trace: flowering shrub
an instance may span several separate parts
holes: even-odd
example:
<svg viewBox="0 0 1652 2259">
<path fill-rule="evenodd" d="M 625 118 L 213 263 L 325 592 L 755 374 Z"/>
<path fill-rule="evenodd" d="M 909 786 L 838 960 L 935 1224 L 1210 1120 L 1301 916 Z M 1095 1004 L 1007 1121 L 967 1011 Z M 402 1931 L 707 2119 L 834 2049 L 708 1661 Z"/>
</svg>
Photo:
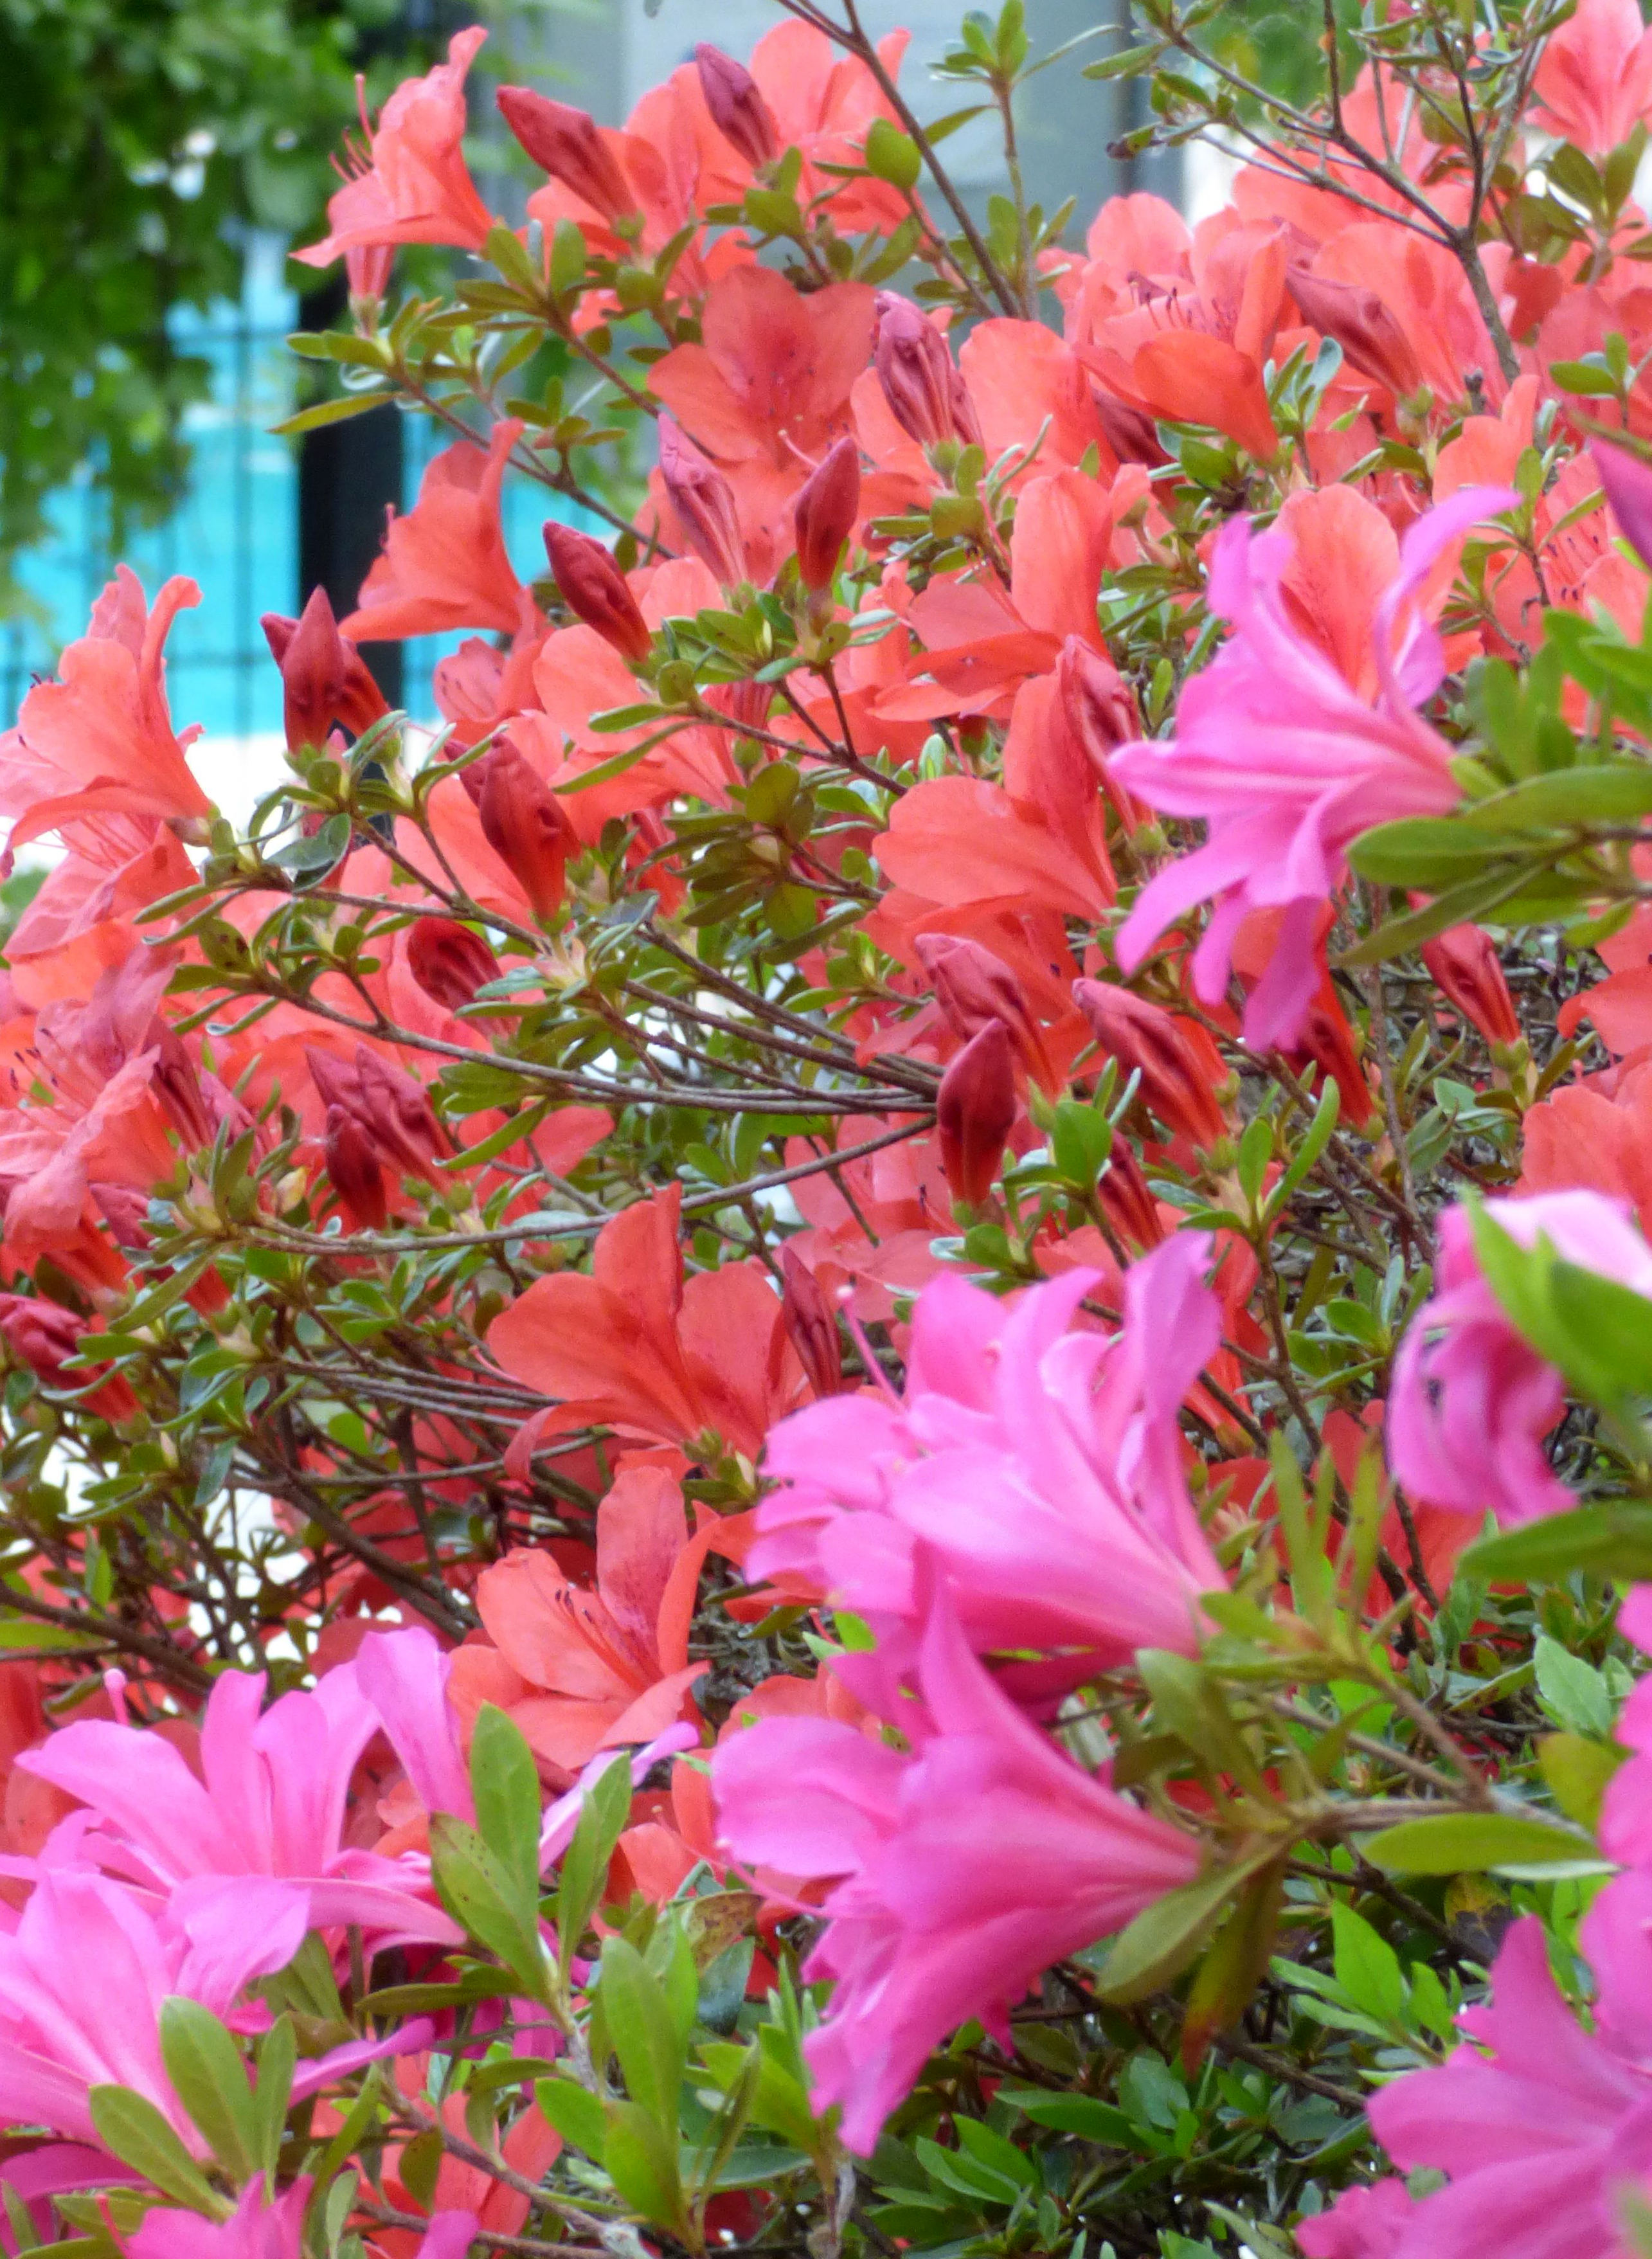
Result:
<svg viewBox="0 0 1652 2259">
<path fill-rule="evenodd" d="M 0 1950 L 1 2241 L 114 2259 L 460 2259 L 463 2253 L 992 2252 L 1380 2259 L 1630 2259 L 1652 2251 L 1652 230 L 1633 195 L 1652 116 L 1652 41 L 1632 0 L 1427 0 L 1326 18 L 1323 102 L 1302 108 L 1248 79 L 1209 8 L 1142 0 L 1135 44 L 1086 68 L 1150 81 L 1152 118 L 1126 147 L 1216 132 L 1243 154 L 1228 206 L 1194 228 L 1150 195 L 1109 203 L 1074 246 L 1016 190 L 974 221 L 902 89 L 901 48 L 820 0 L 786 0 L 747 65 L 705 46 L 615 132 L 527 87 L 499 106 L 541 179 L 519 231 L 491 215 L 464 163 L 468 31 L 352 142 L 317 264 L 348 263 L 352 326 L 296 342 L 339 378 L 310 421 L 399 398 L 451 433 L 345 618 L 270 619 L 289 768 L 239 834 L 206 802 L 164 689 L 167 629 L 197 589 L 118 576 L 0 745 L 9 847 L 62 850 L 8 943 L 4 990 Z M 386 709 L 358 642 L 453 631 L 433 738 Z M 941 67 L 1008 133 L 1032 54 L 1012 0 Z M 524 581 L 500 532 L 506 476 L 547 488 L 546 571 Z M 397 297 L 402 244 L 462 254 L 452 300 Z"/>
</svg>

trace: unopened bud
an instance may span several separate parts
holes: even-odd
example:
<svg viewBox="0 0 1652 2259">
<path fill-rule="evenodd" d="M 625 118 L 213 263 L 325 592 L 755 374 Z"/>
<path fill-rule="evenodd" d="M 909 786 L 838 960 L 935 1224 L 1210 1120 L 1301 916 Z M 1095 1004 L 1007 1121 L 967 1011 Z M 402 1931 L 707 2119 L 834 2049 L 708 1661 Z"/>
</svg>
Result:
<svg viewBox="0 0 1652 2259">
<path fill-rule="evenodd" d="M 497 106 L 521 146 L 534 162 L 610 222 L 630 217 L 638 209 L 637 197 L 602 132 L 588 113 L 524 88 L 504 85 L 497 90 Z"/>
<path fill-rule="evenodd" d="M 1394 314 L 1374 288 L 1318 276 L 1302 266 L 1291 268 L 1288 286 L 1305 320 L 1340 346 L 1350 366 L 1383 385 L 1399 399 L 1414 394 L 1423 384 L 1423 373 L 1414 347 Z"/>
<path fill-rule="evenodd" d="M 1092 397 L 1103 435 L 1120 464 L 1130 463 L 1150 468 L 1165 466 L 1171 460 L 1160 442 L 1154 420 L 1144 410 L 1098 386 L 1092 386 Z"/>
<path fill-rule="evenodd" d="M 473 1001 L 481 988 L 500 978 L 501 966 L 488 944 L 474 930 L 450 918 L 424 916 L 415 922 L 408 935 L 408 966 L 417 986 L 448 1011 L 458 1011 Z"/>
<path fill-rule="evenodd" d="M 747 577 L 744 548 L 733 489 L 723 472 L 692 443 L 669 417 L 661 416 L 659 426 L 659 469 L 666 490 L 688 543 L 723 588 L 735 587 Z"/>
<path fill-rule="evenodd" d="M 936 1004 L 951 1031 L 966 1043 L 995 1021 L 1006 1028 L 1026 1069 L 1051 1090 L 1057 1086 L 1043 1034 L 1020 981 L 1002 960 L 981 945 L 963 937 L 926 932 L 915 937 L 915 952 L 933 986 Z"/>
<path fill-rule="evenodd" d="M 785 1245 L 780 1252 L 783 1280 L 782 1320 L 816 1398 L 824 1398 L 843 1389 L 842 1344 L 833 1309 L 817 1279 L 792 1247 Z"/>
<path fill-rule="evenodd" d="M 547 520 L 542 529 L 551 567 L 559 588 L 572 611 L 630 662 L 637 664 L 649 657 L 652 638 L 634 598 L 610 552 L 601 542 L 555 520 Z"/>
<path fill-rule="evenodd" d="M 353 1227 L 360 1230 L 381 1231 L 388 1221 L 388 1210 L 384 1179 L 367 1136 L 352 1114 L 340 1105 L 329 1105 L 325 1116 L 324 1149 L 327 1175 Z"/>
<path fill-rule="evenodd" d="M 940 332 L 916 306 L 893 293 L 879 292 L 877 303 L 879 316 L 873 364 L 889 410 L 903 430 L 922 446 L 933 446 L 955 438 L 979 444 L 980 434 L 972 403 Z"/>
<path fill-rule="evenodd" d="M 1018 1111 L 1009 1033 L 1000 1020 L 993 1019 L 959 1051 L 944 1072 L 937 1095 L 937 1124 L 943 1166 L 954 1199 L 975 1207 L 988 1197 Z"/>
<path fill-rule="evenodd" d="M 1486 933 L 1470 923 L 1449 929 L 1422 945 L 1420 954 L 1428 973 L 1445 996 L 1491 1045 L 1507 1046 L 1519 1041 L 1522 1033 L 1515 1006 L 1498 953 Z"/>
<path fill-rule="evenodd" d="M 711 44 L 701 42 L 694 48 L 694 59 L 703 98 L 715 125 L 749 165 L 756 168 L 772 162 L 780 153 L 780 140 L 775 119 L 750 72 L 737 61 Z"/>
<path fill-rule="evenodd" d="M 1116 1134 L 1096 1190 L 1104 1212 L 1118 1234 L 1143 1250 L 1154 1248 L 1166 1236 L 1165 1228 L 1133 1147 L 1124 1137 Z"/>
<path fill-rule="evenodd" d="M 1065 641 L 1057 668 L 1057 693 L 1067 727 L 1127 828 L 1134 830 L 1145 820 L 1146 812 L 1113 776 L 1108 758 L 1121 745 L 1138 738 L 1141 733 L 1140 717 L 1129 687 L 1111 662 L 1076 635 Z"/>
<path fill-rule="evenodd" d="M 559 802 L 519 752 L 506 741 L 462 773 L 463 782 L 476 805 L 483 837 L 521 886 L 539 920 L 548 920 L 557 913 L 564 898 L 566 860 L 574 834 Z"/>
<path fill-rule="evenodd" d="M 1204 1030 L 1122 988 L 1088 979 L 1074 983 L 1073 996 L 1104 1051 L 1116 1061 L 1123 1077 L 1139 1073 L 1141 1094 L 1152 1114 L 1171 1131 L 1187 1137 L 1196 1147 L 1207 1148 L 1224 1134 L 1227 1127 L 1214 1088 L 1224 1077 L 1220 1055 Z"/>
<path fill-rule="evenodd" d="M 447 1152 L 447 1144 L 422 1085 L 379 1053 L 359 1045 L 355 1062 L 363 1108 L 358 1117 L 378 1152 L 399 1174 L 420 1176 L 435 1182 L 435 1163 Z"/>
<path fill-rule="evenodd" d="M 352 300 L 381 301 L 387 295 L 394 266 L 396 247 L 392 243 L 348 246 L 345 253 L 348 293 Z"/>
<path fill-rule="evenodd" d="M 80 1353 L 89 1330 L 70 1311 L 39 1299 L 0 1293 L 0 1336 L 15 1358 L 49 1386 L 68 1392 L 89 1391 L 82 1400 L 96 1415 L 117 1422 L 134 1416 L 139 1407 L 126 1379 L 107 1366 L 72 1367 L 68 1362 Z M 94 1386 L 100 1371 L 109 1377 Z"/>
<path fill-rule="evenodd" d="M 798 493 L 793 508 L 799 574 L 803 585 L 813 592 L 830 588 L 844 545 L 852 531 L 859 510 L 860 472 L 858 446 L 852 438 L 846 436 L 837 440 Z"/>
<path fill-rule="evenodd" d="M 388 703 L 353 642 L 340 634 L 326 591 L 318 586 L 310 595 L 298 620 L 270 613 L 260 621 L 282 676 L 285 731 L 289 750 L 322 746 L 335 723 L 358 737 L 388 711 Z"/>
</svg>

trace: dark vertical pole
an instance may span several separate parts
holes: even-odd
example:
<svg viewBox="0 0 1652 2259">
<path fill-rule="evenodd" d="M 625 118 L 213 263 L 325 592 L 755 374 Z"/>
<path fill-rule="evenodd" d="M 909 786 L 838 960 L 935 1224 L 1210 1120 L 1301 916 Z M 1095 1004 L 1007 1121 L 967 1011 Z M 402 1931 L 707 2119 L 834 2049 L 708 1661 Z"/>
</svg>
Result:
<svg viewBox="0 0 1652 2259">
<path fill-rule="evenodd" d="M 403 502 L 403 431 L 400 411 L 388 407 L 304 434 L 301 444 L 298 481 L 299 609 L 317 587 L 324 588 L 338 618 L 354 609 L 360 586 L 382 543 L 388 506 L 400 510 Z M 382 642 L 364 644 L 361 652 L 384 695 L 394 707 L 402 703 L 403 673 L 402 645 Z M 333 326 L 346 309 L 345 285 L 340 279 L 301 300 L 301 326 L 312 331 Z"/>
</svg>

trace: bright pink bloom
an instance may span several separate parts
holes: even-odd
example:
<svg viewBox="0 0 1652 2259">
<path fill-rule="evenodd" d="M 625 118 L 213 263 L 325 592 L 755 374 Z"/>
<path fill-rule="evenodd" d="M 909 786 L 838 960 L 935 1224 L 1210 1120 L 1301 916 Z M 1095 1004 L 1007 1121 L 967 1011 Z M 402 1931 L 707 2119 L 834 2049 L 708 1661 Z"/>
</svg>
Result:
<svg viewBox="0 0 1652 2259">
<path fill-rule="evenodd" d="M 979 1650 L 1072 1650 L 1057 1666 L 1070 1685 L 1149 1644 L 1192 1653 L 1198 1642 L 1199 1595 L 1224 1585 L 1186 1487 L 1178 1423 L 1180 1404 L 1220 1343 L 1219 1304 L 1200 1279 L 1211 1250 L 1204 1234 L 1180 1233 L 1126 1274 L 1124 1326 L 1115 1335 L 1068 1329 L 1099 1274 L 1080 1269 L 1026 1293 L 1013 1308 L 952 1274 L 934 1279 L 918 1298 L 912 1325 L 904 1401 L 871 1392 L 837 1396 L 797 1413 L 772 1433 L 764 1468 L 783 1486 L 762 1503 L 748 1573 L 825 1593 L 883 1625 L 917 1614 L 916 1551 L 929 1549 L 971 1643 Z"/>
<path fill-rule="evenodd" d="M 411 1941 L 452 1944 L 461 1935 L 432 1899 L 426 1864 L 413 1853 L 389 1859 L 345 1844 L 351 1777 L 374 1734 L 387 1731 L 420 1798 L 468 1819 L 473 1809 L 444 1689 L 448 1664 L 426 1630 L 370 1634 L 355 1661 L 322 1677 L 314 1692 L 289 1692 L 261 1713 L 264 1675 L 227 1671 L 216 1681 L 201 1724 L 199 1779 L 174 1745 L 155 1732 L 92 1719 L 68 1726 L 18 1761 L 87 1806 L 59 1824 L 46 1858 L 90 1863 L 161 1899 L 204 1878 L 277 1878 L 303 1887 L 310 1924 L 324 1928 L 355 1923 L 381 1943 Z"/>
<path fill-rule="evenodd" d="M 1342 2252 L 1383 2259 L 1620 2259 L 1614 2202 L 1620 2189 L 1652 2165 L 1652 2081 L 1644 2064 L 1648 2024 L 1637 2016 L 1633 2032 L 1603 2013 L 1606 2032 L 1591 2035 L 1580 2026 L 1554 1985 L 1541 1923 L 1528 1916 L 1509 1930 L 1492 1971 L 1492 2000 L 1458 2019 L 1474 2043 L 1458 2048 L 1442 2068 L 1410 2073 L 1373 2093 L 1367 2106 L 1373 2127 L 1397 2165 L 1442 2169 L 1450 2183 L 1406 2213 L 1395 2203 L 1392 2240 L 1303 2244 L 1323 2259 L 1340 2259 Z M 1606 1931 L 1591 1914 L 1584 1934 L 1609 2009 L 1616 1975 Z"/>
<path fill-rule="evenodd" d="M 1541 1442 L 1561 1415 L 1565 1391 L 1560 1373 L 1519 1332 L 1480 1269 L 1466 1212 L 1457 1208 L 1441 1219 L 1436 1292 L 1411 1322 L 1395 1360 L 1386 1427 L 1390 1464 L 1397 1479 L 1420 1502 L 1479 1515 L 1490 1508 L 1503 1523 L 1517 1523 L 1572 1507 L 1577 1500 L 1549 1468 Z M 1652 1251 L 1630 1221 L 1627 1206 L 1591 1191 L 1579 1190 L 1486 1202 L 1487 1216 L 1523 1247 L 1545 1237 L 1562 1258 L 1652 1298 Z"/>
<path fill-rule="evenodd" d="M 303 2217 L 312 2183 L 302 2177 L 272 2203 L 265 2204 L 263 2177 L 257 2174 L 248 2184 L 231 2219 L 219 2225 L 194 2212 L 162 2207 L 150 2210 L 126 2244 L 132 2259 L 302 2259 Z M 462 2259 L 481 2230 L 474 2214 L 450 2210 L 434 2213 L 415 2259 Z"/>
<path fill-rule="evenodd" d="M 1109 772 L 1130 792 L 1166 815 L 1207 821 L 1207 844 L 1164 868 L 1146 887 L 1118 936 L 1119 964 L 1134 972 L 1165 929 L 1203 900 L 1216 904 L 1193 959 L 1195 990 L 1210 1005 L 1226 996 L 1235 933 L 1246 915 L 1259 909 L 1284 909 L 1274 958 L 1246 1004 L 1245 1040 L 1260 1050 L 1300 1041 L 1320 980 L 1312 943 L 1321 908 L 1346 876 L 1346 848 L 1364 830 L 1404 816 L 1443 814 L 1462 798 L 1450 770 L 1451 749 L 1413 710 L 1436 689 L 1444 668 L 1440 640 L 1415 615 L 1422 578 L 1451 540 L 1516 498 L 1505 489 L 1470 488 L 1418 522 L 1403 541 L 1400 569 L 1378 608 L 1372 640 L 1379 695 L 1369 705 L 1290 619 L 1280 588 L 1293 553 L 1289 538 L 1277 531 L 1256 538 L 1246 521 L 1234 521 L 1217 538 L 1210 574 L 1210 609 L 1235 629 L 1228 643 L 1183 691 L 1174 739 L 1134 742 L 1111 756 Z"/>
<path fill-rule="evenodd" d="M 1642 458 L 1610 443 L 1597 439 L 1591 441 L 1589 450 L 1619 530 L 1643 562 L 1652 564 L 1652 467 Z M 1652 32 L 1648 32 L 1648 52 L 1652 53 Z"/>
<path fill-rule="evenodd" d="M 1199 1857 L 1196 1843 L 1079 1769 L 1017 1711 L 977 1662 L 945 1598 L 935 1597 L 923 1630 L 918 1674 L 922 1704 L 893 1699 L 889 1709 L 913 1745 L 908 1755 L 829 1719 L 769 1718 L 722 1742 L 711 1765 L 723 1839 L 737 1856 L 794 1875 L 836 1881 L 822 1909 L 828 1925 L 806 1968 L 809 1978 L 837 1980 L 824 2022 L 806 2043 L 817 2108 L 841 2103 L 844 2143 L 865 2155 L 936 2045 L 971 2016 L 1002 2031 L 1012 2006 L 1050 1963 L 1123 1927 L 1158 1896 L 1192 1879 Z"/>
<path fill-rule="evenodd" d="M 448 59 L 423 76 L 404 81 L 386 102 L 375 127 L 362 120 L 367 149 L 350 149 L 348 175 L 328 204 L 330 232 L 323 240 L 293 254 L 301 262 L 322 267 L 351 251 L 413 243 L 441 244 L 480 252 L 495 223 L 467 172 L 462 148 L 466 123 L 465 76 L 487 33 L 478 26 L 457 32 L 449 42 Z"/>
<path fill-rule="evenodd" d="M 289 1884 L 265 1878 L 228 1883 L 214 1879 L 183 1884 L 160 1913 L 149 1911 L 136 1892 L 86 1868 L 43 1867 L 12 1935 L 0 1936 L 0 2115 L 8 2125 L 39 2125 L 78 2141 L 96 2141 L 87 2099 L 90 2086 L 111 2083 L 128 2085 L 160 2107 L 193 2153 L 204 2154 L 204 2143 L 174 2096 L 162 2063 L 156 2025 L 160 2005 L 170 1995 L 185 1995 L 231 2020 L 246 1985 L 286 1966 L 302 1945 L 310 1920 L 306 1892 Z M 301 2064 L 293 2095 L 300 2100 L 347 2071 L 386 2055 L 416 2051 L 428 2044 L 433 2027 L 423 2019 L 399 2029 L 389 2040 L 355 2042 Z"/>
<path fill-rule="evenodd" d="M 1308 2259 L 1392 2259 L 1412 2220 L 1415 2206 L 1404 2184 L 1397 2179 L 1385 2179 L 1345 2190 L 1326 2213 L 1300 2222 L 1294 2231 L 1296 2241 Z"/>
</svg>

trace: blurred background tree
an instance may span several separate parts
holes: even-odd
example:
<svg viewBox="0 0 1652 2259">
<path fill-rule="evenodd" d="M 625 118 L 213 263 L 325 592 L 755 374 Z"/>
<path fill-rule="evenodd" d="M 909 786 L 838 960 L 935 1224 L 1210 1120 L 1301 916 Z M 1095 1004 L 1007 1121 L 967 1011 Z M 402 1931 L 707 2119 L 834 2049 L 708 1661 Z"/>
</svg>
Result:
<svg viewBox="0 0 1652 2259">
<path fill-rule="evenodd" d="M 209 364 L 175 342 L 168 315 L 238 296 L 246 245 L 254 229 L 296 236 L 319 217 L 332 177 L 327 160 L 354 108 L 353 74 L 367 67 L 374 99 L 422 55 L 429 38 L 399 0 L 0 0 L 0 295 L 6 347 L 0 354 L 0 616 L 22 601 L 12 571 L 18 554 L 44 535 L 47 499 L 84 465 L 104 495 L 114 546 L 132 527 L 159 523 L 176 503 L 188 475 L 183 412 L 209 392 Z"/>
</svg>

